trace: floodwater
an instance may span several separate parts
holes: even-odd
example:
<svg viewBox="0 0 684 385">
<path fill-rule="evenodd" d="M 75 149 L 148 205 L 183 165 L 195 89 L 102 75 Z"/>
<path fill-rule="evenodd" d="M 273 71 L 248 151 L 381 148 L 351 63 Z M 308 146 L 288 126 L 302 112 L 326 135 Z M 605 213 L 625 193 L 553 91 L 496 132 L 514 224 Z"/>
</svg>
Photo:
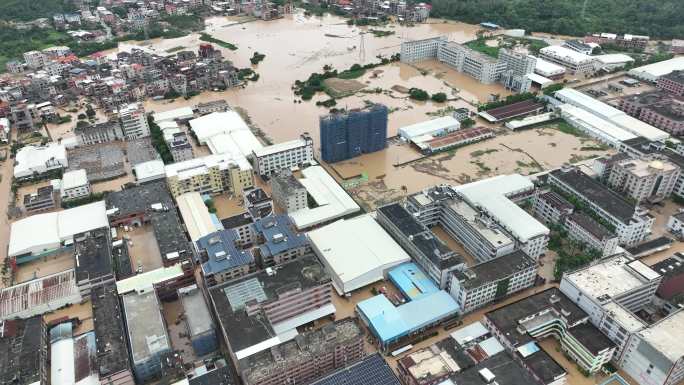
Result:
<svg viewBox="0 0 684 385">
<path fill-rule="evenodd" d="M 370 181 L 351 191 L 370 209 L 393 201 L 436 184 L 446 183 L 453 184 L 461 184 L 479 179 L 501 174 L 519 173 L 526 175 L 561 166 L 570 160 L 577 161 L 614 152 L 610 150 L 584 151 L 581 147 L 596 145 L 594 141 L 566 134 L 551 128 L 537 128 L 513 133 L 505 129 L 500 130 L 495 138 L 423 159 L 409 164 L 396 167 L 394 165 L 417 157 L 417 151 L 406 144 L 393 144 L 385 151 L 364 155 L 348 161 L 337 163 L 332 166 L 344 176 L 366 173 Z"/>
<path fill-rule="evenodd" d="M 341 71 L 357 63 L 378 62 L 377 55 L 388 57 L 399 52 L 401 41 L 446 35 L 452 40 L 462 42 L 476 38 L 477 26 L 453 22 L 445 23 L 440 21 L 407 27 L 392 24 L 381 29 L 396 31 L 393 36 L 375 37 L 363 28 L 346 25 L 345 19 L 336 16 L 306 17 L 300 12 L 275 21 L 256 21 L 240 24 L 229 18 L 208 18 L 206 31 L 215 37 L 235 44 L 240 48 L 235 51 L 222 49 L 224 55 L 240 68 L 251 66 L 249 59 L 255 51 L 266 55 L 264 61 L 253 67 L 261 78 L 256 82 L 249 82 L 245 87 L 219 92 L 208 92 L 188 100 L 179 99 L 172 103 L 148 100 L 145 104 L 147 111 L 161 111 L 221 98 L 246 112 L 254 125 L 260 128 L 276 142 L 292 139 L 304 132 L 309 132 L 317 143 L 318 135 L 318 118 L 328 112 L 327 108 L 316 106 L 314 102 L 327 99 L 328 95 L 318 94 L 310 101 L 299 102 L 291 88 L 296 80 L 305 80 L 313 72 L 322 72 L 325 64 Z M 467 103 L 456 99 L 460 97 L 471 103 L 478 100 L 485 101 L 490 93 L 507 94 L 502 87 L 481 85 L 474 80 L 458 74 L 445 76 L 439 72 L 446 72 L 446 67 L 428 61 L 425 65 L 429 73 L 424 75 L 416 68 L 405 64 L 397 63 L 377 68 L 382 71 L 376 76 L 370 70 L 358 80 L 367 85 L 367 89 L 382 88 L 383 94 L 361 93 L 338 100 L 338 107 L 363 107 L 366 101 L 385 104 L 393 110 L 389 122 L 389 134 L 394 135 L 399 127 L 426 120 L 426 113 L 450 107 L 467 107 Z M 440 104 L 429 102 L 420 103 L 408 100 L 407 95 L 390 89 L 396 85 L 407 87 L 419 87 L 431 93 L 444 92 L 454 100 Z M 144 47 L 161 54 L 174 47 L 183 47 L 194 50 L 201 42 L 197 33 L 177 39 L 153 40 Z M 120 44 L 119 50 L 127 50 L 141 43 Z M 461 91 L 455 94 L 454 88 Z"/>
</svg>

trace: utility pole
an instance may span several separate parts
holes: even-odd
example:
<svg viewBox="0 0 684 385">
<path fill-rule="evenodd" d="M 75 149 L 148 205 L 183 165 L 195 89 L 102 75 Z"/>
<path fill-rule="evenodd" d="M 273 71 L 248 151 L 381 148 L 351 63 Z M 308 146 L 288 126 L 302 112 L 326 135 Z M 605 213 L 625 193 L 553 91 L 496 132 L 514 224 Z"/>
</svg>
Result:
<svg viewBox="0 0 684 385">
<path fill-rule="evenodd" d="M 360 32 L 359 55 L 359 64 L 363 65 L 365 61 L 366 54 L 365 49 L 365 32 Z"/>
</svg>

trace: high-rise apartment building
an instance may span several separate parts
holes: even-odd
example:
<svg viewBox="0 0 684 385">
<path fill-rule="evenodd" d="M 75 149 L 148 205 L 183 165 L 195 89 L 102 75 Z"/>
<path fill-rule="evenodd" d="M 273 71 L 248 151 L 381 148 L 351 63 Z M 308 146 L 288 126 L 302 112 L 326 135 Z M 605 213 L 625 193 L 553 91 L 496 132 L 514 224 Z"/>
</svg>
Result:
<svg viewBox="0 0 684 385">
<path fill-rule="evenodd" d="M 118 111 L 118 116 L 121 123 L 121 127 L 124 137 L 128 140 L 146 137 L 150 135 L 150 130 L 144 108 L 140 103 L 132 103 L 125 106 L 120 107 Z"/>
<path fill-rule="evenodd" d="M 379 104 L 364 110 L 353 110 L 348 112 L 331 114 L 320 118 L 321 155 L 323 160 L 330 163 L 346 160 L 366 153 L 370 153 L 384 149 L 386 145 L 387 135 L 388 113 L 387 107 Z"/>
</svg>

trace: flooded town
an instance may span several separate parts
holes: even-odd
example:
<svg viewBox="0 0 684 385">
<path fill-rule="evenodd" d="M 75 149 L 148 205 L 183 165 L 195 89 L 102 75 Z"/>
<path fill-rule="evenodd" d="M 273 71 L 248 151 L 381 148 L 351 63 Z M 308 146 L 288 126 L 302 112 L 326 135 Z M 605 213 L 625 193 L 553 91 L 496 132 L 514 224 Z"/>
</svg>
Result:
<svg viewBox="0 0 684 385">
<path fill-rule="evenodd" d="M 271 2 L 193 1 L 88 2 L 68 0 L 64 6 L 0 23 L 0 33 L 20 32 L 25 50 L 8 45 L 0 60 L 0 207 L 0 384 L 345 385 L 521 384 L 558 385 L 676 385 L 684 382 L 684 320 L 684 94 L 684 42 L 668 32 L 588 31 L 577 33 L 452 16 L 439 2 L 369 1 Z M 0 4 L 10 16 L 21 10 Z"/>
</svg>

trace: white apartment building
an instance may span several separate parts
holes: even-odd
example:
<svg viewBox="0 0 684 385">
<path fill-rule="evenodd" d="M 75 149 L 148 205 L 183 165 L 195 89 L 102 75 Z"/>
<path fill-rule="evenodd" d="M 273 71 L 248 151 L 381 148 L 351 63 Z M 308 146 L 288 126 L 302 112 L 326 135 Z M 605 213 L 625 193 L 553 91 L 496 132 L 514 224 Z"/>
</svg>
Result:
<svg viewBox="0 0 684 385">
<path fill-rule="evenodd" d="M 253 170 L 250 164 L 241 156 L 234 157 L 230 154 L 216 154 L 165 165 L 165 171 L 167 184 L 171 193 L 175 197 L 188 192 L 198 192 L 202 194 L 217 194 L 223 192 L 227 192 L 232 194 L 241 195 L 244 190 L 254 186 Z"/>
<path fill-rule="evenodd" d="M 631 318 L 636 316 L 630 315 L 651 303 L 662 278 L 661 275 L 642 262 L 631 258 L 624 254 L 620 254 L 602 259 L 592 265 L 563 275 L 559 289 L 588 314 L 592 323 L 605 333 L 617 346 L 616 354 L 621 354 L 631 332 L 642 327 Z"/>
<path fill-rule="evenodd" d="M 253 158 L 254 168 L 258 175 L 263 176 L 269 176 L 283 169 L 291 169 L 314 163 L 314 159 L 313 140 L 307 135 L 303 135 L 299 138 L 291 141 L 280 143 L 253 150 Z"/>
<path fill-rule="evenodd" d="M 537 59 L 533 56 L 502 48 L 500 49 L 498 54 L 499 60 L 506 64 L 506 69 L 502 74 L 500 79 L 502 83 L 506 88 L 519 92 L 528 92 L 533 82 L 525 75 L 534 73 Z"/>
<path fill-rule="evenodd" d="M 62 200 L 69 200 L 76 199 L 88 196 L 91 194 L 91 187 L 87 177 L 86 171 L 82 169 L 65 172 L 62 177 L 61 190 L 61 196 Z"/>
<path fill-rule="evenodd" d="M 519 291 L 533 286 L 536 278 L 537 266 L 535 262 L 519 249 L 507 255 L 475 265 L 462 271 L 454 271 L 449 291 L 459 305 L 463 313 L 467 313 Z"/>
<path fill-rule="evenodd" d="M 540 192 L 536 194 L 532 206 L 534 216 L 547 224 L 562 224 L 566 217 L 574 212 L 574 206 L 556 192 L 549 191 L 547 192 Z"/>
<path fill-rule="evenodd" d="M 674 385 L 680 383 L 684 378 L 684 327 L 684 311 L 680 310 L 645 329 L 631 335 L 618 363 L 626 373 L 643 385 Z"/>
<path fill-rule="evenodd" d="M 132 103 L 119 108 L 118 115 L 120 121 L 123 134 L 127 140 L 143 138 L 150 135 L 150 130 L 144 107 L 139 103 Z"/>
<path fill-rule="evenodd" d="M 45 65 L 46 59 L 45 55 L 39 51 L 27 51 L 29 52 L 24 52 L 23 56 L 27 66 L 31 69 L 37 69 L 41 68 Z"/>
<path fill-rule="evenodd" d="M 491 84 L 497 82 L 502 74 L 507 68 L 506 63 L 490 56 L 473 50 L 463 45 L 452 42 L 448 42 L 440 44 L 437 56 L 439 61 L 451 67 L 472 77 L 485 84 Z"/>
<path fill-rule="evenodd" d="M 550 46 L 541 49 L 539 52 L 541 57 L 545 60 L 562 66 L 568 69 L 569 72 L 573 74 L 591 74 L 595 72 L 596 61 L 590 56 L 562 46 Z"/>
<path fill-rule="evenodd" d="M 443 37 L 438 37 L 412 41 L 403 42 L 401 45 L 400 58 L 403 63 L 412 63 L 424 60 L 434 59 L 437 58 L 440 45 L 447 42 L 447 36 L 441 36 Z"/>
<path fill-rule="evenodd" d="M 294 177 L 290 171 L 283 171 L 271 178 L 272 198 L 276 205 L 277 205 L 288 213 L 292 213 L 301 210 L 308 208 L 308 194 L 306 189 L 297 178 Z"/>
<path fill-rule="evenodd" d="M 576 168 L 569 167 L 555 170 L 548 174 L 548 182 L 565 193 L 576 197 L 598 216 L 602 218 L 614 233 L 619 237 L 621 245 L 633 246 L 647 238 L 651 231 L 655 218 L 649 215 L 648 212 L 629 202 L 624 198 Z"/>
<path fill-rule="evenodd" d="M 680 210 L 680 211 L 669 218 L 667 223 L 667 227 L 669 231 L 673 234 L 675 234 L 678 238 L 682 238 L 684 235 L 684 211 Z"/>
<path fill-rule="evenodd" d="M 625 159 L 614 164 L 608 177 L 607 184 L 616 191 L 619 191 L 638 202 L 649 201 L 659 201 L 665 199 L 670 196 L 680 175 L 680 168 L 671 162 L 666 160 L 654 159 Z"/>
<path fill-rule="evenodd" d="M 585 243 L 592 248 L 600 251 L 602 256 L 607 256 L 614 255 L 619 244 L 619 238 L 613 233 L 592 218 L 583 213 L 579 212 L 570 215 L 565 218 L 563 225 L 567 232 L 569 238 Z"/>
</svg>

